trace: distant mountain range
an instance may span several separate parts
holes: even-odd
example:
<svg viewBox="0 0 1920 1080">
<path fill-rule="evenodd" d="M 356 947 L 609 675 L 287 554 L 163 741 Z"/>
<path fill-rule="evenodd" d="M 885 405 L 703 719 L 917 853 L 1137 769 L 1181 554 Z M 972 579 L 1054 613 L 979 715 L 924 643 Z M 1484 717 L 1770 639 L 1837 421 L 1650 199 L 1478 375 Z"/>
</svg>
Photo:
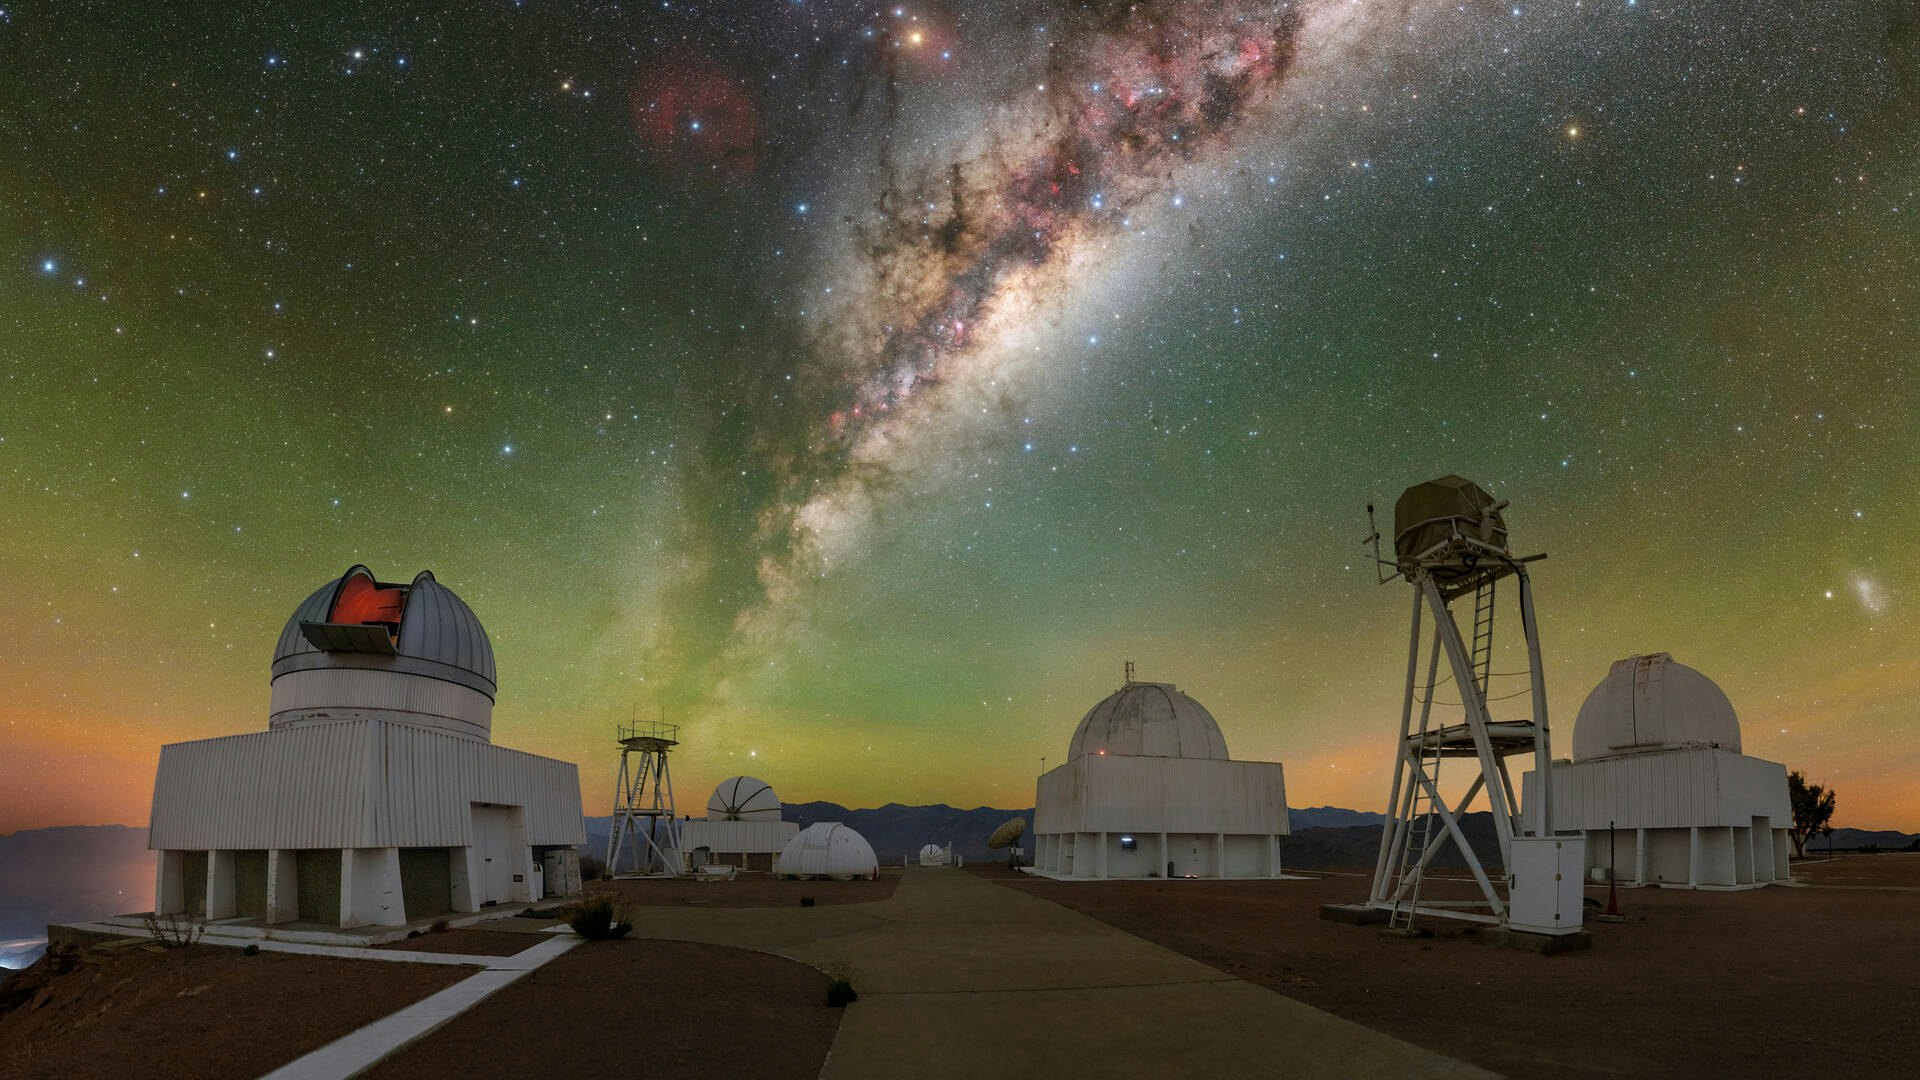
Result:
<svg viewBox="0 0 1920 1080">
<path fill-rule="evenodd" d="M 0 835 L 0 968 L 19 968 L 31 963 L 43 950 L 47 924 L 91 920 L 118 913 L 150 909 L 155 877 L 154 855 L 146 849 L 147 829 L 109 825 L 44 828 Z"/>
</svg>

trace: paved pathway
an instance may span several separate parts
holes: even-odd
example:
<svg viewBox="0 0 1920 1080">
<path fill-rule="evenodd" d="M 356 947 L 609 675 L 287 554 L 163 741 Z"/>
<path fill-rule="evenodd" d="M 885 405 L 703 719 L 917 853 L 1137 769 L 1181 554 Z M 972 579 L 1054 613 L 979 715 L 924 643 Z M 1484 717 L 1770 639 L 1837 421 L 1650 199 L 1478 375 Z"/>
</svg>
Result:
<svg viewBox="0 0 1920 1080">
<path fill-rule="evenodd" d="M 860 997 L 844 1017 L 822 1076 L 827 1080 L 1077 1076 L 1174 1078 L 1259 1076 L 1482 1077 L 1492 1075 L 1290 999 L 1055 904 L 954 869 L 909 869 L 892 899 L 871 904 L 775 909 L 646 908 L 637 911 L 635 935 L 747 947 L 780 954 L 823 968 L 847 964 Z"/>
</svg>

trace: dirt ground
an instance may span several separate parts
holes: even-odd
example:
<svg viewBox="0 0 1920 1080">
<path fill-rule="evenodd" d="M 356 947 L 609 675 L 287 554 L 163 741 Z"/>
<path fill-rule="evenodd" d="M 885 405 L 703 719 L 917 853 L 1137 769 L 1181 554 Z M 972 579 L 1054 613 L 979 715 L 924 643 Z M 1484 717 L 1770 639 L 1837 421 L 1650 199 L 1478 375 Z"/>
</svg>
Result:
<svg viewBox="0 0 1920 1080">
<path fill-rule="evenodd" d="M 1820 856 L 1793 865 L 1793 873 L 1796 879 L 1816 884 L 1855 887 L 1896 887 L 1920 889 L 1920 853 L 1882 853 L 1881 854 Z"/>
<path fill-rule="evenodd" d="M 1893 888 L 1775 888 L 1738 892 L 1641 889 L 1620 891 L 1624 924 L 1591 923 L 1592 950 L 1553 957 L 1478 944 L 1473 935 L 1445 927 L 1431 940 L 1390 939 L 1379 930 L 1319 920 L 1318 905 L 1364 898 L 1365 876 L 1270 882 L 1183 881 L 1062 883 L 1015 874 L 999 867 L 968 868 L 1007 885 L 1056 902 L 1306 1003 L 1442 1053 L 1516 1077 L 1689 1076 L 1909 1076 L 1920 1055 L 1920 893 Z M 1806 867 L 1805 878 L 1888 885 L 1920 873 L 1883 855 Z"/>
<path fill-rule="evenodd" d="M 805 965 L 768 954 L 692 943 L 627 939 L 582 943 L 363 1075 L 379 1078 L 462 1078 L 484 1075 L 598 1076 L 630 1073 L 656 1078 L 811 1078 L 817 1076 L 832 1044 L 842 1011 L 825 1005 L 827 976 Z"/>
<path fill-rule="evenodd" d="M 201 945 L 155 953 L 138 945 L 105 952 L 56 945 L 39 963 L 8 980 L 7 999 L 20 1002 L 0 1015 L 0 1075 L 29 1078 L 253 1078 L 474 973 L 467 967 L 331 959 L 266 952 L 249 957 L 236 948 Z"/>
<path fill-rule="evenodd" d="M 699 881 L 688 879 L 635 879 L 588 882 L 589 894 L 608 893 L 629 904 L 648 906 L 774 907 L 797 906 L 803 897 L 812 897 L 816 905 L 867 903 L 889 899 L 897 886 L 901 870 L 882 870 L 877 881 L 785 880 L 762 874 L 741 874 L 732 881 Z"/>
<path fill-rule="evenodd" d="M 546 939 L 547 935 L 477 929 L 455 929 L 408 938 L 373 947 L 388 951 L 405 951 L 500 957 L 513 955 Z"/>
</svg>

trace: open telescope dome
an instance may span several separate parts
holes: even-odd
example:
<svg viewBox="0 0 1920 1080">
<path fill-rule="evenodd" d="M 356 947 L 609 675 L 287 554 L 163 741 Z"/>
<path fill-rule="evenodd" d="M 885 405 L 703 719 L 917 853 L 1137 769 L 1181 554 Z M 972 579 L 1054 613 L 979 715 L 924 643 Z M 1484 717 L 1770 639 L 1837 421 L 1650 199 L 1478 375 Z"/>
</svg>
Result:
<svg viewBox="0 0 1920 1080">
<path fill-rule="evenodd" d="M 270 726 L 355 718 L 380 718 L 434 728 L 485 740 L 490 739 L 491 711 L 497 690 L 494 655 L 488 636 L 469 605 L 424 570 L 406 584 L 379 581 L 366 566 L 356 565 L 314 591 L 292 614 L 278 638 L 272 664 Z"/>
</svg>

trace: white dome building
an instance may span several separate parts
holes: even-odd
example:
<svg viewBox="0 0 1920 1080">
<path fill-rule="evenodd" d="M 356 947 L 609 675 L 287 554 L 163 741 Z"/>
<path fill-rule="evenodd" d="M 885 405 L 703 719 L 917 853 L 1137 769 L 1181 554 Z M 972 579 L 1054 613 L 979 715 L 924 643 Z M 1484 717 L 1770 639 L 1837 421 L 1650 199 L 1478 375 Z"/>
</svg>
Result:
<svg viewBox="0 0 1920 1080">
<path fill-rule="evenodd" d="M 877 877 L 878 861 L 872 848 L 866 839 L 848 826 L 837 822 L 823 822 L 811 825 L 797 833 L 786 845 L 778 864 L 778 875 L 791 878 L 872 879 Z"/>
<path fill-rule="evenodd" d="M 585 838 L 576 765 L 492 746 L 491 727 L 497 676 L 489 638 L 468 605 L 424 571 L 405 584 L 381 582 L 364 566 L 353 566 L 301 602 L 279 635 L 273 665 L 267 730 L 162 746 L 153 797 L 149 847 L 159 852 L 155 911 L 223 920 L 390 926 L 501 903 L 525 903 L 579 891 L 576 848 Z"/>
<path fill-rule="evenodd" d="M 776 858 L 799 830 L 797 823 L 782 821 L 782 803 L 776 792 L 764 781 L 750 776 L 736 776 L 723 779 L 710 795 L 705 819 L 679 822 L 679 855 L 681 872 L 692 872 L 709 865 L 726 865 L 749 871 L 772 872 Z"/>
<path fill-rule="evenodd" d="M 708 801 L 707 816 L 708 821 L 777 821 L 781 819 L 782 805 L 776 793 L 766 782 L 753 777 L 735 776 L 722 781 L 715 789 Z"/>
<path fill-rule="evenodd" d="M 1553 763 L 1553 823 L 1557 834 L 1585 833 L 1589 877 L 1604 882 L 1611 873 L 1620 883 L 1738 889 L 1787 880 L 1791 813 L 1784 765 L 1743 755 L 1739 723 L 1731 702 L 1710 678 L 1662 653 L 1617 660 L 1580 708 L 1573 733 L 1573 758 Z M 1533 806 L 1534 773 L 1526 774 L 1526 806 Z"/>
<path fill-rule="evenodd" d="M 1281 877 L 1279 838 L 1289 833 L 1282 766 L 1278 763 L 1233 761 L 1216 720 L 1202 705 L 1170 684 L 1134 681 L 1130 664 L 1125 685 L 1091 708 L 1073 733 L 1066 762 L 1039 778 L 1036 803 L 1034 872 L 1047 876 L 1081 878 L 1212 877 Z"/>
</svg>

